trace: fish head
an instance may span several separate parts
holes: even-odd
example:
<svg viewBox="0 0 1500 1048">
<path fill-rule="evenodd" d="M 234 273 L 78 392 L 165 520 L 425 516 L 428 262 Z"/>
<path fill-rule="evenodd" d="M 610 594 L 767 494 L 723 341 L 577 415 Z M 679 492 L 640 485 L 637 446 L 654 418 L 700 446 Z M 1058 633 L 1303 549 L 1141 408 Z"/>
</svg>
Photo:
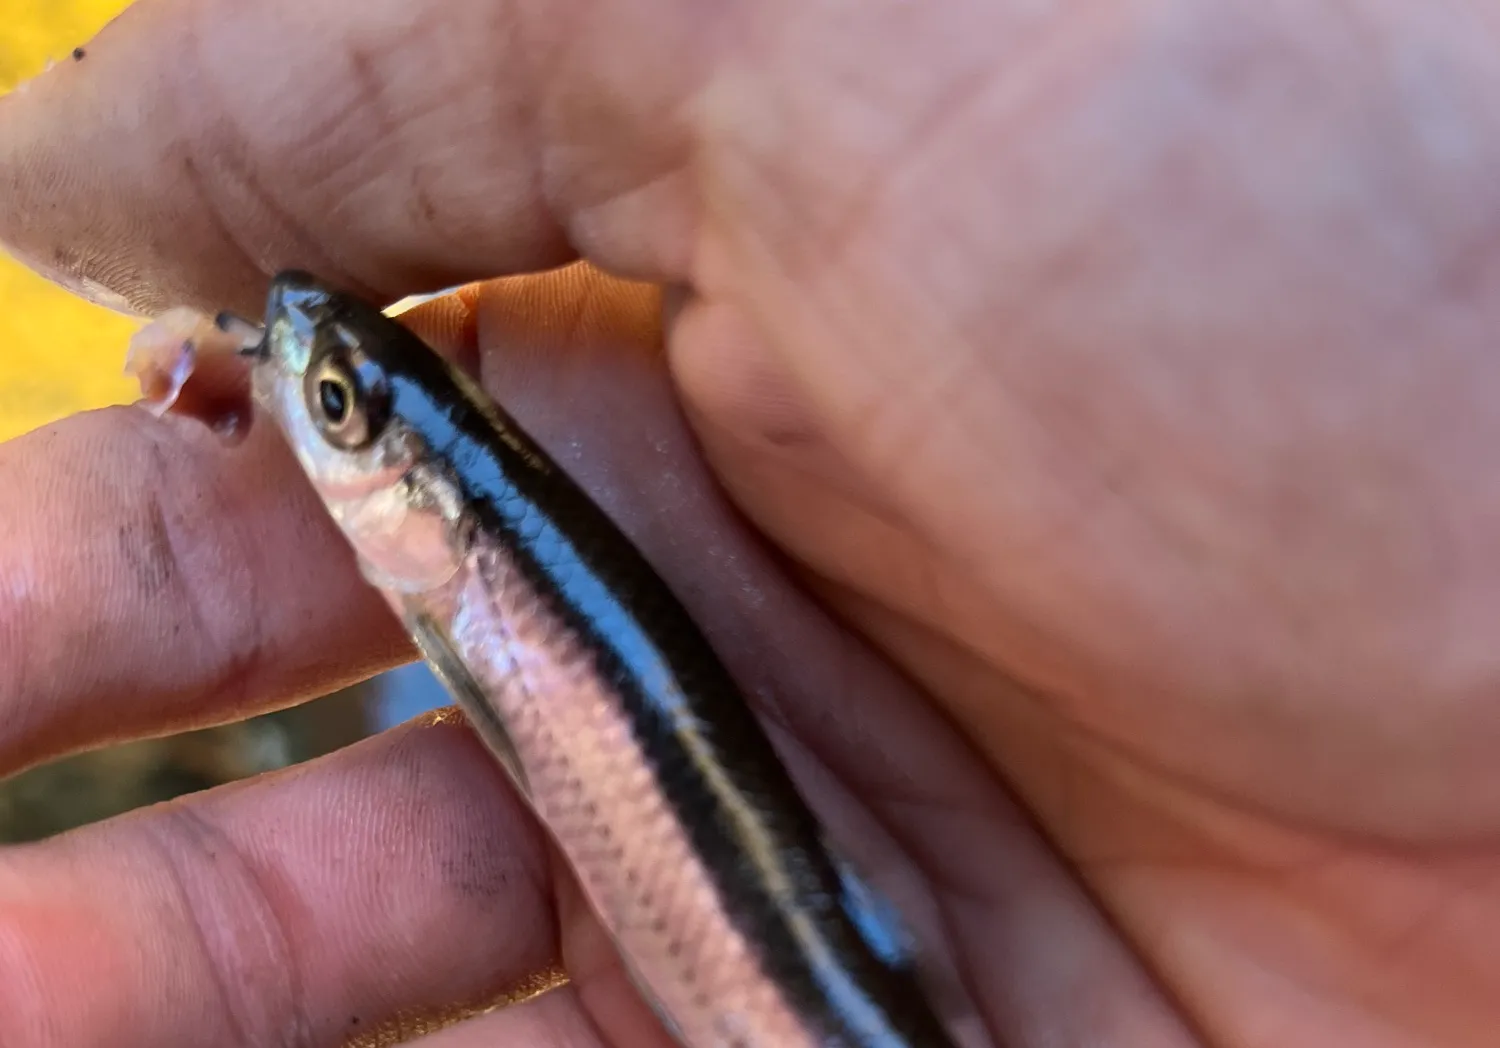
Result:
<svg viewBox="0 0 1500 1048">
<path fill-rule="evenodd" d="M 350 310 L 350 301 L 303 273 L 280 274 L 273 282 L 268 295 L 264 339 L 252 352 L 251 388 L 257 406 L 275 419 L 308 477 L 321 494 L 335 498 L 356 496 L 374 485 L 389 483 L 391 467 L 399 467 L 411 457 L 402 420 L 393 415 L 390 376 L 373 350 L 381 340 L 362 331 L 356 311 Z"/>
<path fill-rule="evenodd" d="M 412 416 L 430 412 L 431 389 L 422 372 L 437 356 L 405 329 L 371 305 L 328 288 L 312 277 L 296 271 L 277 275 L 268 294 L 263 340 L 246 352 L 252 361 L 251 388 L 257 406 L 275 420 L 309 481 L 356 552 L 367 579 L 382 589 L 416 593 L 442 585 L 455 573 L 464 553 L 465 511 L 460 490 L 439 449 L 434 448 Z"/>
</svg>

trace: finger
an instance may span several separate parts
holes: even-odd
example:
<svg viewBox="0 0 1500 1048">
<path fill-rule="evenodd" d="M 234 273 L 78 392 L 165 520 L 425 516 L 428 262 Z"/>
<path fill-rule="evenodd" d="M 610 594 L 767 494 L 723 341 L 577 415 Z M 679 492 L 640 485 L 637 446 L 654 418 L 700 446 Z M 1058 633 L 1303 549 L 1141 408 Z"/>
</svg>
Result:
<svg viewBox="0 0 1500 1048">
<path fill-rule="evenodd" d="M 0 774 L 72 749 L 130 736 L 201 726 L 326 692 L 402 660 L 408 649 L 394 622 L 365 592 L 347 547 L 295 477 L 295 466 L 268 427 L 258 427 L 244 444 L 231 448 L 195 422 L 157 419 L 131 407 L 82 415 L 0 446 L 0 528 L 6 536 L 0 558 Z"/>
<path fill-rule="evenodd" d="M 533 824 L 471 733 L 452 717 L 423 719 L 297 769 L 158 806 L 35 845 L 0 851 L 0 1044 L 41 1048 L 271 1045 L 330 1048 L 410 1014 L 434 1014 L 488 1002 L 546 971 L 558 956 L 546 855 Z"/>
<path fill-rule="evenodd" d="M 569 259 L 576 247 L 601 248 L 612 266 L 651 270 L 686 258 L 679 170 L 684 156 L 682 124 L 666 115 L 688 95 L 715 15 L 675 0 L 622 4 L 526 0 L 479 0 L 461 5 L 375 0 L 357 12 L 333 0 L 268 0 L 251 8 L 231 0 L 143 0 L 106 28 L 87 48 L 85 60 L 56 68 L 0 104 L 0 239 L 29 264 L 94 299 L 149 312 L 180 303 L 258 310 L 266 273 L 293 264 L 386 300 L 501 273 L 542 268 Z M 601 228 L 596 206 L 632 215 L 627 228 Z"/>
</svg>

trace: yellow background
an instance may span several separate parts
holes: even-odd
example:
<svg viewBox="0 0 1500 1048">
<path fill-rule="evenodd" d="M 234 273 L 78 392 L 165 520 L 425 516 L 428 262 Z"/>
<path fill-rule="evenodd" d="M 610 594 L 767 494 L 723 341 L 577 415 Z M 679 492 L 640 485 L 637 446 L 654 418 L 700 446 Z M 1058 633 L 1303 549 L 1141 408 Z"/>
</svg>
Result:
<svg viewBox="0 0 1500 1048">
<path fill-rule="evenodd" d="M 129 337 L 142 322 L 91 305 L 41 279 L 0 254 L 0 440 L 4 440 L 79 410 L 132 400 L 137 390 L 122 374 L 124 354 Z M 41 72 L 48 60 L 61 60 L 128 5 L 127 0 L 0 0 L 0 93 Z"/>
</svg>

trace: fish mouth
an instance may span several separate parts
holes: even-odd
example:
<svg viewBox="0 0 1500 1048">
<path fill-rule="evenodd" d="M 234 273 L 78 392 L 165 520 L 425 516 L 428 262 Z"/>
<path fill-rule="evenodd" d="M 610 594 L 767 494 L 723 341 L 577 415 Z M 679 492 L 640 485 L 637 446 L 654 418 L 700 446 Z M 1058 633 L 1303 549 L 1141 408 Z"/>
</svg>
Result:
<svg viewBox="0 0 1500 1048">
<path fill-rule="evenodd" d="M 237 355 L 257 361 L 268 361 L 273 352 L 268 334 L 279 322 L 289 324 L 294 330 L 310 332 L 316 317 L 326 309 L 330 298 L 328 290 L 311 274 L 298 270 L 289 270 L 278 273 L 272 280 L 268 292 L 265 312 L 266 322 L 262 324 L 231 312 L 221 312 L 214 317 L 215 327 L 238 342 Z"/>
<path fill-rule="evenodd" d="M 239 348 L 235 351 L 238 356 L 256 360 L 267 359 L 270 351 L 265 327 L 259 323 L 229 312 L 221 312 L 214 317 L 214 324 L 216 328 L 232 338 L 239 340 Z"/>
</svg>

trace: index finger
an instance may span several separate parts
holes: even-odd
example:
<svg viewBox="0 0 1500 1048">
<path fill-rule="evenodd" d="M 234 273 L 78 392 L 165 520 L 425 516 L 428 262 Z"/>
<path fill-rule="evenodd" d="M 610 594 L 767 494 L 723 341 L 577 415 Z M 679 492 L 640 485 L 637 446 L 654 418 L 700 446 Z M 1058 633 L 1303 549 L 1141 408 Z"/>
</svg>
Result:
<svg viewBox="0 0 1500 1048">
<path fill-rule="evenodd" d="M 643 209 L 633 190 L 654 182 L 682 158 L 680 131 L 659 112 L 688 91 L 695 73 L 682 37 L 706 19 L 685 16 L 671 0 L 616 4 L 576 0 L 372 1 L 354 7 L 330 0 L 141 0 L 105 29 L 76 62 L 64 63 L 0 104 L 0 241 L 31 267 L 96 301 L 148 314 L 178 304 L 259 312 L 267 274 L 291 266 L 311 269 L 351 290 L 385 300 L 499 274 L 552 267 L 584 249 L 617 269 L 667 277 L 673 193 L 653 193 Z M 599 201 L 625 201 L 603 244 L 591 209 Z M 610 58 L 631 53 L 628 70 Z"/>
</svg>

